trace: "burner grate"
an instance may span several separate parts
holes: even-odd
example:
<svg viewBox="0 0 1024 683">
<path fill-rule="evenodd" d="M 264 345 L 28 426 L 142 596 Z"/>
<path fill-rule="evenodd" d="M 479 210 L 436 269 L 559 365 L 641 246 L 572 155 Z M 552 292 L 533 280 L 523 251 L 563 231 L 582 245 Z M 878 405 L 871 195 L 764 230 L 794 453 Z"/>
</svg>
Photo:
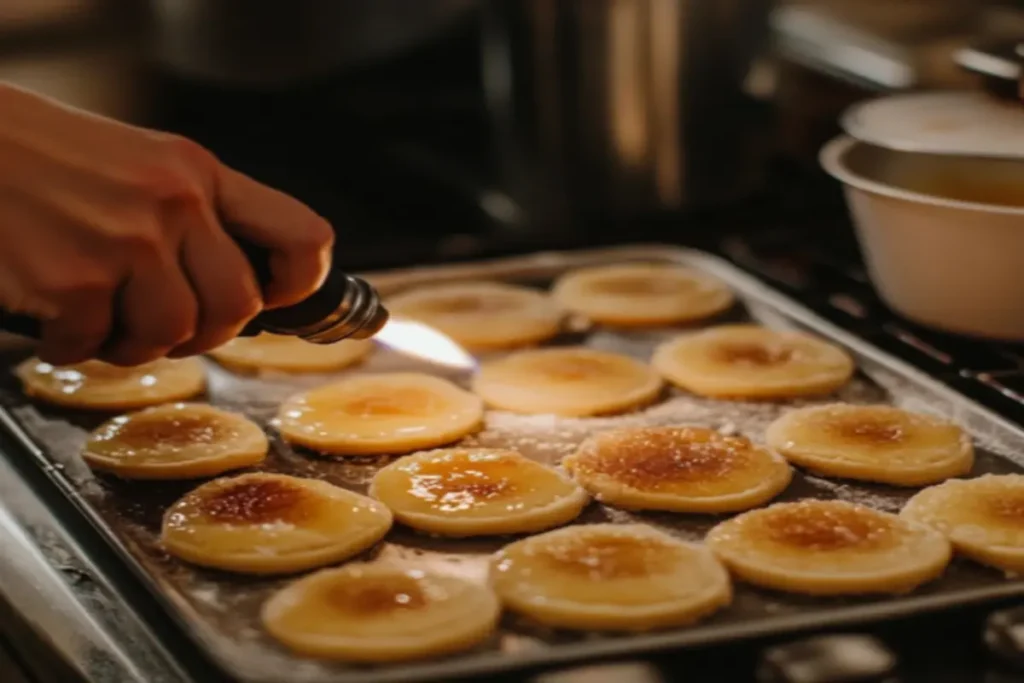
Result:
<svg viewBox="0 0 1024 683">
<path fill-rule="evenodd" d="M 1024 422 L 1024 345 L 973 339 L 932 330 L 915 324 L 892 312 L 876 295 L 862 266 L 858 248 L 849 229 L 820 229 L 813 235 L 796 228 L 774 228 L 727 239 L 720 248 L 725 256 L 798 300 L 832 322 L 897 356 L 1006 418 L 1018 423 Z"/>
</svg>

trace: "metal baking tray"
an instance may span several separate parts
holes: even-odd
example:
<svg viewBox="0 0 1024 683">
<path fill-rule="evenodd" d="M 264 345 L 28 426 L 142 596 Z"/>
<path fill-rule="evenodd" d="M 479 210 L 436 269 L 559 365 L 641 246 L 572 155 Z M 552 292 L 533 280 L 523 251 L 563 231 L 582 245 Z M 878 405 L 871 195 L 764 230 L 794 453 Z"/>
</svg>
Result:
<svg viewBox="0 0 1024 683">
<path fill-rule="evenodd" d="M 542 629 L 509 614 L 488 644 L 461 655 L 426 662 L 383 666 L 351 666 L 295 657 L 264 634 L 256 617 L 262 601 L 287 579 L 251 579 L 197 569 L 168 557 L 156 542 L 163 509 L 197 483 L 122 482 L 94 476 L 77 455 L 89 430 L 104 419 L 32 404 L 24 399 L 9 371 L 0 385 L 0 422 L 72 500 L 131 570 L 135 571 L 185 633 L 230 676 L 247 683 L 407 682 L 496 673 L 520 668 L 738 640 L 793 631 L 883 619 L 1024 594 L 1024 583 L 963 560 L 955 560 L 943 578 L 910 594 L 882 598 L 826 599 L 795 596 L 738 585 L 732 606 L 700 624 L 683 629 L 636 635 L 577 633 Z M 771 327 L 805 329 L 845 346 L 858 360 L 859 373 L 851 384 L 829 400 L 887 403 L 948 417 L 972 432 L 978 452 L 976 472 L 1024 472 L 1024 431 L 912 368 L 830 324 L 722 260 L 700 252 L 667 246 L 637 246 L 589 251 L 543 254 L 472 264 L 411 269 L 368 276 L 385 295 L 420 283 L 487 278 L 545 286 L 560 273 L 582 266 L 642 260 L 682 264 L 716 275 L 735 290 L 739 304 L 717 320 L 753 320 Z M 465 442 L 485 446 L 509 446 L 544 462 L 555 463 L 589 433 L 617 426 L 651 424 L 697 424 L 742 433 L 760 441 L 765 426 L 786 409 L 812 401 L 744 403 L 703 399 L 672 390 L 661 402 L 641 412 L 615 417 L 580 419 L 489 413 L 484 431 Z M 488 556 L 510 539 L 447 540 L 428 538 L 398 527 L 367 556 L 484 581 Z M 211 363 L 207 401 L 240 411 L 265 424 L 283 398 L 299 389 L 326 381 L 328 377 L 236 376 Z M 263 469 L 325 479 L 360 492 L 386 458 L 327 459 L 293 449 L 272 435 L 272 452 Z M 895 512 L 913 491 L 798 475 L 780 499 L 841 498 Z M 594 503 L 578 522 L 646 522 L 688 540 L 700 540 L 718 517 L 662 513 L 630 513 Z M 578 327 L 551 343 L 581 343 L 646 359 L 655 344 L 680 330 L 670 329 L 622 332 Z M 350 372 L 427 368 L 383 351 Z"/>
</svg>

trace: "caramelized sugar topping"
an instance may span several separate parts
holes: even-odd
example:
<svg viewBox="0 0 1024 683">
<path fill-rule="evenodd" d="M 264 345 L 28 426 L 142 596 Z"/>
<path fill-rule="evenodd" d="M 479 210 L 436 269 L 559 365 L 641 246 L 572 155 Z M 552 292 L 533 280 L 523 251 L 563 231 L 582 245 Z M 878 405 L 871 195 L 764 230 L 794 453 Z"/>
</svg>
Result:
<svg viewBox="0 0 1024 683">
<path fill-rule="evenodd" d="M 152 416 L 141 415 L 130 418 L 120 426 L 115 438 L 124 445 L 133 448 L 146 448 L 155 446 L 180 447 L 197 444 L 212 444 L 226 437 L 230 431 L 224 421 L 211 414 L 199 413 L 154 415 Z"/>
<path fill-rule="evenodd" d="M 702 429 L 665 427 L 633 429 L 599 438 L 594 447 L 584 450 L 577 460 L 578 466 L 593 472 L 604 474 L 637 489 L 655 489 L 664 484 L 699 481 L 723 477 L 747 464 L 753 447 L 749 440 L 741 437 L 725 437 L 711 430 Z"/>
<path fill-rule="evenodd" d="M 771 344 L 731 342 L 716 345 L 713 350 L 716 359 L 720 362 L 730 364 L 766 367 L 781 365 L 790 361 L 795 356 L 794 349 L 783 345 Z"/>
<path fill-rule="evenodd" d="M 461 453 L 434 460 L 419 462 L 411 470 L 409 494 L 432 504 L 439 511 L 452 512 L 467 510 L 517 493 L 517 470 L 523 466 L 522 462 L 510 456 L 503 457 L 475 458 L 469 453 Z"/>
<path fill-rule="evenodd" d="M 991 515 L 1004 521 L 1024 524 L 1024 491 L 1016 490 L 1003 490 L 999 491 L 993 491 L 983 499 Z"/>
<path fill-rule="evenodd" d="M 299 524 L 310 514 L 311 493 L 299 485 L 285 480 L 274 478 L 248 478 L 229 483 L 199 499 L 198 506 L 200 513 L 217 522 L 229 524 L 262 524 L 280 522 Z"/>
<path fill-rule="evenodd" d="M 599 358 L 580 356 L 569 356 L 556 356 L 545 358 L 538 366 L 538 370 L 551 380 L 570 382 L 585 380 L 597 374 L 608 372 L 611 367 L 607 361 Z"/>
<path fill-rule="evenodd" d="M 638 275 L 624 275 L 604 277 L 593 281 L 590 288 L 594 293 L 601 294 L 633 296 L 656 295 L 668 295 L 675 294 L 691 289 L 693 284 L 690 280 L 682 278 L 675 278 L 653 274 L 648 276 Z"/>
<path fill-rule="evenodd" d="M 673 548 L 661 540 L 647 536 L 631 536 L 626 533 L 589 533 L 585 532 L 543 544 L 535 553 L 558 571 L 593 580 L 609 580 L 638 578 L 664 572 L 677 559 Z"/>
<path fill-rule="evenodd" d="M 407 611 L 425 608 L 431 601 L 430 596 L 422 584 L 413 577 L 398 574 L 389 576 L 376 576 L 348 577 L 331 585 L 325 597 L 332 608 L 345 613 L 368 617 L 384 616 L 397 611 Z"/>
<path fill-rule="evenodd" d="M 415 388 L 405 388 L 400 390 L 394 390 L 389 393 L 377 393 L 367 392 L 359 396 L 352 397 L 341 400 L 336 406 L 325 406 L 354 416 L 365 417 L 415 417 L 429 412 L 431 404 L 437 399 L 434 393 L 423 389 Z"/>
<path fill-rule="evenodd" d="M 877 445 L 896 444 L 902 442 L 906 436 L 905 426 L 901 420 L 894 416 L 863 412 L 828 416 L 825 423 L 826 429 L 842 438 L 859 441 L 863 443 Z"/>
<path fill-rule="evenodd" d="M 870 510 L 846 505 L 817 502 L 805 502 L 786 505 L 766 510 L 761 516 L 761 522 L 765 533 L 773 542 L 801 549 L 831 551 L 850 549 L 868 549 L 874 547 L 889 537 L 894 529 L 892 522 L 881 514 Z"/>
</svg>

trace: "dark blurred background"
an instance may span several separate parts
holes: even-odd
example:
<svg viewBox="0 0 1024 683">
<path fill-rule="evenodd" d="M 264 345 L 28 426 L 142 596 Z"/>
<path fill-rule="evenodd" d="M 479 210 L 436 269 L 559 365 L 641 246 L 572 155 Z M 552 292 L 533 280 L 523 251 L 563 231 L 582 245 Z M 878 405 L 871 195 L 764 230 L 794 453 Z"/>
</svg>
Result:
<svg viewBox="0 0 1024 683">
<path fill-rule="evenodd" d="M 770 0 L 183 0 L 3 0 L 0 4 L 0 77 L 93 111 L 194 137 L 241 170 L 299 196 L 332 221 L 339 233 L 339 259 L 348 267 L 367 268 L 581 244 L 651 239 L 697 243 L 726 231 L 842 213 L 837 189 L 816 170 L 816 149 L 836 131 L 835 117 L 847 104 L 877 92 L 979 84 L 979 78 L 955 63 L 970 47 L 981 67 L 999 68 L 999 53 L 1024 33 L 1024 3 L 974 0 L 814 0 L 774 3 Z"/>
</svg>

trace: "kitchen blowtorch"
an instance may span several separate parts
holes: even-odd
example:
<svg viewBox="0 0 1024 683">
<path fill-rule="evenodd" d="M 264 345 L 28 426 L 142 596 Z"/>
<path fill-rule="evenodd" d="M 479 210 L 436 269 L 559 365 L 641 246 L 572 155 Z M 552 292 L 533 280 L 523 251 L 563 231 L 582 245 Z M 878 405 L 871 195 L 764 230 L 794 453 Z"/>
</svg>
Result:
<svg viewBox="0 0 1024 683">
<path fill-rule="evenodd" d="M 376 289 L 363 279 L 332 268 L 318 290 L 301 302 L 290 306 L 263 311 L 248 324 L 239 336 L 255 336 L 264 332 L 279 335 L 294 336 L 315 344 L 329 344 L 348 339 L 374 339 L 385 346 L 405 355 L 452 368 L 471 370 L 476 365 L 475 359 L 440 332 L 411 321 L 392 321 Z M 34 339 L 40 338 L 40 321 L 29 316 L 7 312 L 0 308 L 0 331 Z M 249 246 L 243 246 L 259 282 L 265 286 L 271 279 L 268 256 L 263 250 Z"/>
</svg>

